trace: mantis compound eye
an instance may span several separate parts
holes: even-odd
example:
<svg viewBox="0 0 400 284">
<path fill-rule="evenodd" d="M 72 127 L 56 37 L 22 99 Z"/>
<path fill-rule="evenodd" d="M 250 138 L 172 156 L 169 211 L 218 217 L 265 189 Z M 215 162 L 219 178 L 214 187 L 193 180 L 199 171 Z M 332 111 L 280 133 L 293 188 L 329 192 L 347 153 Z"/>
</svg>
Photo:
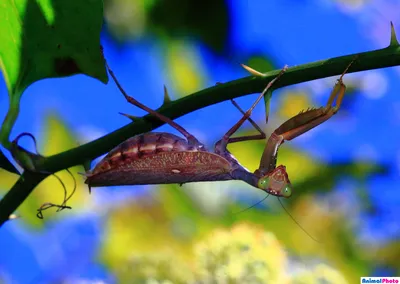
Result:
<svg viewBox="0 0 400 284">
<path fill-rule="evenodd" d="M 258 182 L 258 186 L 260 189 L 267 190 L 269 186 L 270 182 L 270 178 L 267 176 L 260 178 Z"/>
<path fill-rule="evenodd" d="M 292 188 L 290 184 L 288 184 L 282 189 L 281 194 L 282 196 L 287 198 L 291 196 L 292 194 Z"/>
</svg>

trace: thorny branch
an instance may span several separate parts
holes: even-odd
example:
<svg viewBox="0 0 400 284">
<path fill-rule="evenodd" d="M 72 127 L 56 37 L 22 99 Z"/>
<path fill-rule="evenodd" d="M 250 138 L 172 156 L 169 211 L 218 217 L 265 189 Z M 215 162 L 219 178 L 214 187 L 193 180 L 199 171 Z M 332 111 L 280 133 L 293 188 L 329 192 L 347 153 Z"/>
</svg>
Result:
<svg viewBox="0 0 400 284">
<path fill-rule="evenodd" d="M 107 152 L 125 140 L 132 136 L 150 131 L 164 124 L 150 115 L 146 115 L 123 127 L 98 139 L 70 150 L 38 160 L 35 166 L 35 172 L 25 171 L 17 182 L 0 202 L 0 227 L 28 196 L 38 184 L 50 174 L 76 165 L 83 164 Z M 221 84 L 205 89 L 175 101 L 168 101 L 156 111 L 170 118 L 174 119 L 208 106 L 246 95 L 259 92 L 281 71 L 279 69 L 266 73 L 264 77 L 251 76 Z M 332 76 L 339 75 L 353 59 L 356 54 L 352 54 L 292 67 L 287 70 L 284 77 L 274 86 L 275 89 L 299 83 Z M 358 59 L 353 65 L 349 73 L 357 72 L 400 65 L 400 47 L 392 26 L 391 44 L 385 48 L 368 52 L 358 53 Z"/>
</svg>

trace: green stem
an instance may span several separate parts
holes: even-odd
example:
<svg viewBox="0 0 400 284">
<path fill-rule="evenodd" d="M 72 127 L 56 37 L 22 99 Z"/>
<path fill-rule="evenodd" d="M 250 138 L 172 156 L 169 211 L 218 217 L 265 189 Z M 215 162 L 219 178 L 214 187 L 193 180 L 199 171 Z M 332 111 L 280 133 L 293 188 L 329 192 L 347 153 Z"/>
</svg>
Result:
<svg viewBox="0 0 400 284">
<path fill-rule="evenodd" d="M 1 127 L 0 134 L 0 142 L 5 148 L 10 149 L 11 145 L 11 142 L 9 141 L 9 137 L 13 127 L 19 114 L 20 106 L 20 99 L 21 95 L 17 94 L 14 94 L 10 95 L 10 103 L 8 111 L 6 116 Z"/>
<path fill-rule="evenodd" d="M 107 152 L 131 136 L 150 131 L 164 124 L 164 123 L 149 115 L 96 140 L 67 151 L 42 159 L 35 166 L 38 171 L 56 172 L 60 170 L 84 163 L 88 160 L 95 158 Z M 169 118 L 174 119 L 205 107 L 231 99 L 254 93 L 261 92 L 265 87 L 281 70 L 275 70 L 267 73 L 265 77 L 258 77 L 250 76 L 208 88 L 163 106 L 158 111 Z M 357 54 L 352 54 L 302 65 L 291 67 L 275 85 L 275 89 L 286 86 L 341 74 Z M 357 61 L 352 65 L 348 73 L 363 71 L 400 65 L 400 46 L 393 44 L 386 48 L 369 52 L 359 53 Z M 27 175 L 24 182 L 18 181 L 0 202 L 0 226 L 18 207 L 40 181 L 33 175 Z"/>
<path fill-rule="evenodd" d="M 45 174 L 34 173 L 27 171 L 25 171 L 11 189 L 4 197 L 0 202 L 0 225 L 3 225 L 7 220 L 8 222 L 9 217 L 16 209 L 29 195 L 40 182 L 45 179 L 49 175 Z"/>
</svg>

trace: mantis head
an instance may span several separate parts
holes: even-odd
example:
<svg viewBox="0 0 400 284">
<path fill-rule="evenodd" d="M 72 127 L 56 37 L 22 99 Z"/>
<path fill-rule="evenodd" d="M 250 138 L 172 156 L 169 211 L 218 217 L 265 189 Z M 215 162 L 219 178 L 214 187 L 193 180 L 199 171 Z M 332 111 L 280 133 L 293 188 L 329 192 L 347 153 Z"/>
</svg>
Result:
<svg viewBox="0 0 400 284">
<path fill-rule="evenodd" d="M 292 192 L 292 186 L 289 179 L 288 175 L 286 171 L 286 166 L 280 165 L 266 175 L 261 177 L 258 182 L 258 187 L 263 190 L 271 194 L 279 197 L 283 197 L 287 198 L 291 196 Z"/>
</svg>

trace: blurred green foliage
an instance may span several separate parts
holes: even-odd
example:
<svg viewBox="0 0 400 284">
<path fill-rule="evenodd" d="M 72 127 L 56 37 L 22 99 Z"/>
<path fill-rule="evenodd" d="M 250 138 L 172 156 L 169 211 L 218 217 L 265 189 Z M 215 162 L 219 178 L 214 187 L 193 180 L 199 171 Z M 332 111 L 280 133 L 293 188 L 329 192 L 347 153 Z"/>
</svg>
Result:
<svg viewBox="0 0 400 284">
<path fill-rule="evenodd" d="M 264 210 L 252 210 L 245 214 L 239 214 L 236 218 L 231 211 L 234 207 L 237 212 L 238 207 L 232 204 L 220 216 L 210 215 L 205 211 L 200 211 L 198 205 L 193 199 L 191 208 L 186 205 L 174 206 L 180 202 L 187 204 L 187 197 L 184 189 L 171 186 L 163 187 L 153 194 L 153 199 L 145 198 L 127 203 L 111 211 L 107 223 L 102 254 L 102 260 L 117 276 L 121 283 L 139 283 L 144 279 L 169 280 L 173 283 L 208 283 L 212 278 L 218 283 L 264 283 L 269 282 L 278 283 L 321 283 L 310 279 L 324 278 L 329 283 L 348 283 L 344 280 L 345 276 L 350 283 L 368 270 L 365 262 L 359 267 L 355 266 L 344 252 L 343 246 L 348 242 L 338 243 L 338 235 L 320 231 L 323 236 L 324 244 L 316 243 L 302 232 L 297 232 L 291 219 L 281 213 L 276 215 Z M 311 231 L 321 229 L 319 224 L 310 229 L 312 223 L 324 223 L 330 232 L 341 229 L 344 221 L 329 215 L 315 204 L 307 223 L 303 218 L 299 220 Z M 280 243 L 285 243 L 291 255 L 297 255 L 297 261 L 289 261 L 284 248 Z M 322 259 L 316 265 L 310 259 Z M 332 269 L 331 265 L 325 266 L 325 262 L 330 263 L 339 270 Z M 343 236 L 352 235 L 347 229 Z M 190 216 L 186 215 L 186 209 L 190 209 Z M 317 219 L 313 213 L 319 213 Z M 292 269 L 298 273 L 291 273 Z"/>
<path fill-rule="evenodd" d="M 374 264 L 375 252 L 385 256 L 380 263 L 398 268 L 397 255 L 389 248 L 366 248 L 358 243 L 349 217 L 340 210 L 329 209 L 315 194 L 330 191 L 341 177 L 347 176 L 360 181 L 380 171 L 380 167 L 364 164 L 364 166 L 350 162 L 339 165 L 330 165 L 319 162 L 299 150 L 285 145 L 282 149 L 278 162 L 287 165 L 295 190 L 294 195 L 284 203 L 286 207 L 306 231 L 323 243 L 316 243 L 300 229 L 273 198 L 266 199 L 269 209 L 251 209 L 239 214 L 234 214 L 244 208 L 234 200 L 234 188 L 238 188 L 246 195 L 254 195 L 258 191 L 240 182 L 222 182 L 216 184 L 226 184 L 229 190 L 220 206 L 218 213 L 211 208 L 209 200 L 213 195 L 200 199 L 193 195 L 193 188 L 199 195 L 211 194 L 216 183 L 189 184 L 182 186 L 160 186 L 148 195 L 135 199 L 128 199 L 121 205 L 111 206 L 111 210 L 106 212 L 106 220 L 103 242 L 99 257 L 123 283 L 145 283 L 140 281 L 160 280 L 171 281 L 165 283 L 187 283 L 191 281 L 206 281 L 213 277 L 221 277 L 221 284 L 226 277 L 233 283 L 240 283 L 251 278 L 257 283 L 279 279 L 284 283 L 318 283 L 316 279 L 323 278 L 330 283 L 346 283 L 343 277 L 350 283 L 357 280 L 360 275 L 366 275 Z M 44 202 L 62 201 L 63 193 L 61 186 L 54 177 L 48 177 L 21 207 L 18 213 L 24 217 L 17 222 L 25 222 L 37 228 L 45 225 L 32 214 Z M 48 115 L 45 136 L 38 141 L 48 141 L 41 148 L 45 156 L 75 147 L 77 143 L 72 132 L 54 115 Z M 257 168 L 264 144 L 263 140 L 232 144 L 230 150 L 250 170 Z M 81 168 L 71 169 L 78 182 L 78 192 L 71 200 L 72 210 L 59 213 L 45 212 L 45 221 L 74 214 L 82 214 L 83 206 L 93 208 L 82 179 L 77 173 Z M 0 174 L 0 188 L 10 188 L 17 176 L 3 170 Z M 69 175 L 63 172 L 57 174 L 62 178 L 68 189 L 72 189 L 72 181 Z M 100 188 L 95 190 L 93 194 L 101 194 Z"/>
<path fill-rule="evenodd" d="M 323 243 L 317 243 L 304 233 L 278 205 L 272 206 L 269 210 L 253 208 L 238 215 L 234 214 L 242 209 L 230 196 L 228 191 L 217 214 L 211 207 L 212 194 L 202 199 L 198 197 L 213 189 L 218 190 L 215 183 L 188 184 L 183 186 L 160 186 L 149 196 L 133 201 L 127 201 L 125 205 L 113 209 L 109 214 L 101 257 L 103 262 L 114 272 L 123 283 L 129 279 L 137 279 L 138 283 L 144 279 L 168 280 L 172 283 L 189 283 L 193 280 L 205 284 L 210 277 L 220 277 L 220 283 L 225 283 L 227 277 L 234 283 L 241 283 L 251 277 L 261 283 L 268 280 L 274 282 L 282 277 L 291 283 L 319 283 L 316 279 L 322 277 L 330 283 L 347 283 L 343 277 L 350 283 L 357 281 L 361 275 L 367 275 L 374 264 L 371 258 L 366 257 L 367 247 L 362 248 L 355 237 L 355 228 L 351 224 L 351 219 L 339 208 L 333 210 L 314 195 L 330 192 L 341 178 L 346 177 L 363 182 L 367 177 L 384 171 L 385 167 L 364 163 L 345 162 L 335 165 L 330 165 L 316 160 L 299 150 L 286 145 L 281 149 L 278 164 L 285 164 L 295 189 L 294 195 L 284 203 L 287 208 L 304 229 Z M 255 256 L 243 257 L 235 256 L 236 246 L 235 240 L 240 240 L 255 251 L 259 251 L 257 240 L 250 238 L 236 237 L 230 230 L 235 231 L 237 227 L 241 228 L 244 222 L 244 229 L 237 229 L 250 236 L 257 227 L 257 232 L 278 240 L 291 254 L 296 256 L 300 266 L 305 266 L 302 272 L 294 275 L 283 269 L 283 264 L 270 265 L 270 269 L 263 270 L 280 255 L 282 248 L 265 247 L 265 258 L 253 260 L 265 267 L 259 271 L 229 275 L 231 270 L 239 271 L 257 267 L 249 264 Z M 251 170 L 258 168 L 259 159 L 264 147 L 264 141 L 231 144 L 230 150 L 244 166 Z M 212 266 L 205 267 L 203 256 L 195 253 L 200 245 L 204 251 L 218 249 L 227 253 L 220 256 L 215 252 L 210 254 L 215 256 Z M 244 195 L 252 195 L 257 190 L 242 183 L 233 182 L 229 189 L 241 187 Z M 221 242 L 229 248 L 213 248 L 219 237 Z M 265 203 L 276 204 L 276 200 L 269 198 Z M 356 216 L 361 212 L 354 210 L 350 212 Z M 228 252 L 232 244 L 232 257 Z M 197 192 L 193 196 L 193 187 Z M 176 271 L 176 267 L 172 263 L 181 268 Z M 318 265 L 306 264 L 310 262 Z"/>
<path fill-rule="evenodd" d="M 169 40 L 176 38 L 194 37 L 222 55 L 222 51 L 226 51 L 229 34 L 229 12 L 226 1 L 220 0 L 193 1 L 179 0 L 147 0 L 143 1 L 131 0 L 105 0 L 105 14 L 107 26 L 116 39 L 122 41 L 132 38 L 138 38 L 146 34 L 154 34 L 159 38 L 163 38 Z"/>
</svg>

